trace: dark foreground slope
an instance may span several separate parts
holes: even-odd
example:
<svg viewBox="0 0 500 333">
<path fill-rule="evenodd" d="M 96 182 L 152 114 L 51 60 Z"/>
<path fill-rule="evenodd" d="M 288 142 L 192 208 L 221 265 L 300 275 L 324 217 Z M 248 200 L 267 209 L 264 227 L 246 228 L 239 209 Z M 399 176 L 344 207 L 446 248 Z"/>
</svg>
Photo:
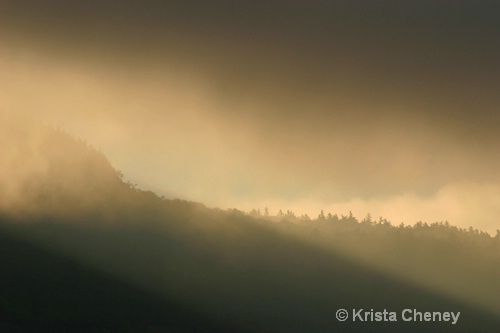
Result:
<svg viewBox="0 0 500 333">
<path fill-rule="evenodd" d="M 282 237 L 270 231 L 250 225 L 244 218 L 229 215 L 226 222 L 238 225 L 227 236 L 193 233 L 171 233 L 142 227 L 102 228 L 46 222 L 27 226 L 2 223 L 1 251 L 2 271 L 0 286 L 2 297 L 0 308 L 3 324 L 22 328 L 27 332 L 60 330 L 100 331 L 148 331 L 149 326 L 177 332 L 210 331 L 261 332 L 328 332 L 335 331 L 358 332 L 452 332 L 497 331 L 500 327 L 498 318 L 469 305 L 454 301 L 389 277 L 338 256 Z M 351 317 L 353 309 L 396 312 L 398 322 L 339 322 L 334 315 L 339 308 L 349 309 Z M 401 316 L 402 309 L 416 309 L 420 311 L 449 311 L 462 313 L 455 326 L 449 322 L 403 322 Z"/>
<path fill-rule="evenodd" d="M 493 298 L 483 303 L 453 298 L 417 283 L 421 279 L 448 281 L 463 281 L 455 285 L 475 295 L 478 289 L 485 295 L 498 293 L 497 257 L 495 243 L 475 252 L 475 257 L 462 259 L 467 265 L 452 265 L 461 249 L 475 249 L 477 245 L 438 239 L 408 230 L 402 235 L 378 230 L 373 235 L 364 231 L 374 227 L 318 228 L 321 224 L 287 228 L 286 219 L 277 224 L 265 219 L 251 217 L 238 211 L 222 211 L 179 200 L 164 200 L 149 192 L 140 191 L 126 184 L 101 154 L 63 133 L 33 126 L 28 130 L 17 122 L 1 132 L 3 161 L 0 177 L 0 331 L 25 332 L 201 332 L 206 331 L 225 332 L 443 332 L 500 331 L 498 302 Z M 401 315 L 403 310 L 460 312 L 459 322 L 404 322 Z M 397 322 L 352 321 L 352 310 L 395 311 Z M 405 274 L 395 274 L 394 267 L 401 267 L 400 271 L 423 272 L 414 280 L 403 278 Z M 337 309 L 347 309 L 351 318 L 344 322 L 335 319 Z M 346 249 L 362 249 L 371 256 L 348 256 Z M 370 260 L 387 254 L 387 265 L 371 265 Z M 342 247 L 324 246 L 331 240 L 337 240 Z M 327 230 L 334 235 L 317 239 L 316 233 L 325 234 Z M 471 270 L 473 261 L 482 263 L 478 270 Z M 390 251 L 380 251 L 390 241 Z"/>
<path fill-rule="evenodd" d="M 21 240 L 2 230 L 0 234 L 0 257 L 1 261 L 0 288 L 0 332 L 153 332 L 232 332 L 221 324 L 216 324 L 180 303 L 147 292 L 136 286 L 116 279 L 108 274 L 60 254 Z"/>
</svg>

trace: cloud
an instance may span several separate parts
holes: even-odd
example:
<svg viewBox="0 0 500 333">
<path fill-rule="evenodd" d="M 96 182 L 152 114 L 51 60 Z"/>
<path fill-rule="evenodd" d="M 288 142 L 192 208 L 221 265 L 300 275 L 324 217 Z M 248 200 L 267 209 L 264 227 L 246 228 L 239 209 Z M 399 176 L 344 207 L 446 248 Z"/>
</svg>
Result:
<svg viewBox="0 0 500 333">
<path fill-rule="evenodd" d="M 5 29 L 0 29 L 0 76 L 10 78 L 0 82 L 0 107 L 11 112 L 24 112 L 68 131 L 100 148 L 132 182 L 166 195 L 204 202 L 212 206 L 242 206 L 279 202 L 289 207 L 309 200 L 314 207 L 359 200 L 375 214 L 376 206 L 402 211 L 406 202 L 425 206 L 421 214 L 433 208 L 425 200 L 441 201 L 439 194 L 450 185 L 465 182 L 495 186 L 499 183 L 498 130 L 496 61 L 499 50 L 488 40 L 498 23 L 489 16 L 477 20 L 486 8 L 461 8 L 411 6 L 402 11 L 380 5 L 354 7 L 275 2 L 256 6 L 251 2 L 225 12 L 219 2 L 194 9 L 188 4 L 137 6 L 128 1 L 122 6 L 91 2 L 76 7 L 51 4 L 68 16 L 54 17 L 53 11 L 4 2 Z M 475 215 L 482 205 L 479 201 L 469 210 Z M 469 31 L 473 39 L 463 37 L 455 31 Z M 113 11 L 113 20 L 102 19 Z M 385 205 L 386 200 L 395 204 L 394 208 Z M 470 30 L 468 22 L 478 22 Z"/>
</svg>

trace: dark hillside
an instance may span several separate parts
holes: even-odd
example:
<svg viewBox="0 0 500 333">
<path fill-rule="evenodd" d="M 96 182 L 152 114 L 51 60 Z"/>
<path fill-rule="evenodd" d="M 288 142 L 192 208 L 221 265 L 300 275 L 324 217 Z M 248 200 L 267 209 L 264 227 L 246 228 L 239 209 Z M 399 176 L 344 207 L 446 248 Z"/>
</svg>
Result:
<svg viewBox="0 0 500 333">
<path fill-rule="evenodd" d="M 65 256 L 18 239 L 3 229 L 0 235 L 0 254 L 2 270 L 0 276 L 0 331 L 25 333 L 38 332 L 217 332 L 232 331 L 201 316 L 181 303 L 146 292 L 140 288 L 124 282 L 80 262 Z"/>
<path fill-rule="evenodd" d="M 493 295 L 498 295 L 498 239 L 474 232 L 469 236 L 448 226 L 441 232 L 430 232 L 423 227 L 396 228 L 382 222 L 358 221 L 353 217 L 323 217 L 305 221 L 290 217 L 253 217 L 237 210 L 222 211 L 187 201 L 162 199 L 151 192 L 141 191 L 127 184 L 101 153 L 63 132 L 32 124 L 26 127 L 14 122 L 1 132 L 3 162 L 1 171 L 0 208 L 0 328 L 14 332 L 125 332 L 201 332 L 205 331 L 258 332 L 447 332 L 500 331 L 499 306 Z M 403 310 L 461 312 L 458 322 L 403 322 L 401 314 Z M 375 312 L 386 310 L 397 314 L 397 321 L 338 321 L 335 316 L 338 309 L 347 309 L 351 317 L 354 309 Z"/>
<path fill-rule="evenodd" d="M 141 227 L 125 227 L 101 228 L 45 222 L 28 226 L 2 224 L 2 261 L 6 270 L 2 283 L 4 321 L 30 328 L 34 325 L 49 327 L 104 327 L 118 331 L 125 327 L 144 327 L 148 326 L 169 327 L 180 325 L 179 332 L 198 331 L 200 325 L 208 330 L 212 327 L 221 330 L 228 327 L 241 332 L 327 332 L 338 329 L 354 332 L 444 332 L 490 331 L 500 328 L 498 317 L 473 307 L 396 280 L 339 256 L 318 250 L 306 244 L 289 240 L 263 228 L 248 226 L 244 218 L 228 215 L 228 221 L 237 225 L 241 236 L 163 232 Z M 339 322 L 334 318 L 338 308 L 395 311 L 398 315 L 399 322 Z M 401 321 L 400 313 L 405 308 L 426 311 L 461 311 L 460 321 L 454 326 L 450 322 L 432 323 L 411 323 Z M 57 251 L 64 254 L 64 259 L 53 252 Z"/>
</svg>

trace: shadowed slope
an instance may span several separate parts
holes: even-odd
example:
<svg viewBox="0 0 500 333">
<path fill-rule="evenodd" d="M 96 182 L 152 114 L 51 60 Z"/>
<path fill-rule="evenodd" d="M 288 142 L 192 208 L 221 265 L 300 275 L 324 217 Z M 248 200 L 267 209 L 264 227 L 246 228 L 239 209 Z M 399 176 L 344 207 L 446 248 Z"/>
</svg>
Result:
<svg viewBox="0 0 500 333">
<path fill-rule="evenodd" d="M 478 308 L 436 294 L 394 277 L 390 274 L 359 263 L 311 239 L 309 233 L 312 229 L 289 231 L 268 220 L 253 218 L 237 210 L 223 211 L 180 200 L 164 200 L 149 192 L 140 191 L 124 183 L 102 154 L 62 133 L 34 126 L 30 128 L 9 129 L 12 136 L 4 142 L 7 148 L 0 180 L 7 186 L 2 188 L 2 220 L 0 232 L 1 287 L 0 320 L 11 328 L 18 327 L 28 332 L 74 329 L 80 328 L 84 331 L 142 331 L 149 326 L 183 332 L 206 330 L 252 332 L 329 332 L 336 330 L 355 332 L 451 332 L 494 331 L 500 329 L 498 318 Z M 334 315 L 339 308 L 371 310 L 397 312 L 397 322 L 339 322 Z M 449 322 L 403 322 L 401 316 L 402 309 L 462 312 L 456 325 Z M 332 229 L 338 239 L 349 239 L 349 246 L 369 252 L 384 246 L 384 237 L 370 236 L 351 230 Z M 432 252 L 417 252 L 410 263 L 395 260 L 398 251 L 407 253 L 406 242 L 393 242 L 392 260 L 417 270 L 446 272 L 446 268 L 429 264 Z M 467 271 L 462 272 L 478 284 L 484 283 L 493 291 L 495 270 L 491 270 L 487 280 L 481 280 L 482 275 Z M 454 256 L 454 247 L 444 241 L 435 240 L 442 250 L 439 263 Z M 418 235 L 411 242 L 425 248 L 432 237 Z M 483 262 L 495 265 L 494 257 Z M 455 279 L 462 279 L 458 269 Z"/>
<path fill-rule="evenodd" d="M 203 317 L 179 302 L 146 292 L 140 288 L 116 279 L 108 274 L 61 254 L 21 240 L 2 228 L 0 235 L 0 259 L 1 263 L 0 284 L 0 328 L 2 332 L 165 332 L 223 332 L 227 329 Z"/>
<path fill-rule="evenodd" d="M 234 231 L 226 236 L 193 232 L 165 232 L 137 226 L 132 228 L 101 228 L 45 222 L 28 226 L 4 224 L 2 260 L 13 266 L 16 262 L 21 268 L 7 270 L 7 281 L 16 281 L 17 289 L 3 283 L 10 300 L 18 300 L 17 313 L 5 303 L 9 321 L 22 320 L 49 325 L 73 325 L 81 323 L 87 327 L 96 323 L 118 329 L 125 323 L 140 324 L 157 321 L 166 326 L 171 321 L 180 325 L 179 331 L 189 331 L 190 327 L 181 325 L 203 323 L 200 319 L 170 302 L 163 305 L 159 299 L 179 299 L 195 313 L 243 332 L 327 332 L 337 328 L 354 332 L 444 332 L 468 332 L 478 330 L 492 330 L 500 328 L 500 322 L 493 316 L 467 305 L 453 301 L 396 280 L 335 255 L 317 250 L 305 244 L 287 239 L 237 216 L 228 216 L 228 220 L 235 225 Z M 398 322 L 340 322 L 335 319 L 335 312 L 338 308 L 397 312 Z M 450 322 L 432 323 L 411 323 L 401 321 L 401 311 L 408 308 L 423 311 L 446 311 L 461 312 L 460 320 L 454 326 Z M 12 233 L 29 241 L 60 252 L 73 259 L 60 262 L 19 241 L 15 243 L 5 235 Z M 136 285 L 159 296 L 150 301 L 133 288 L 126 288 L 115 280 L 126 281 L 125 285 Z M 103 277 L 114 276 L 113 280 Z"/>
</svg>

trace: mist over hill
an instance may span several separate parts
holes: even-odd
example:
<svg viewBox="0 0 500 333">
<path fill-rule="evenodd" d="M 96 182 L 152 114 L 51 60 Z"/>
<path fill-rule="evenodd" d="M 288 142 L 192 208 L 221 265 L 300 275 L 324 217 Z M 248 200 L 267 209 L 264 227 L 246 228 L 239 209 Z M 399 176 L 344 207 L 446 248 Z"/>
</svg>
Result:
<svg viewBox="0 0 500 333">
<path fill-rule="evenodd" d="M 0 5 L 0 75 L 8 79 L 0 81 L 0 108 L 17 112 L 23 112 L 64 129 L 102 148 L 108 157 L 129 179 L 158 194 L 201 202 L 211 207 L 268 208 L 274 213 L 281 208 L 316 216 L 321 209 L 346 215 L 351 211 L 361 219 L 369 212 L 376 217 L 384 216 L 395 222 L 446 221 L 467 229 L 469 225 L 496 234 L 500 212 L 500 158 L 498 152 L 500 117 L 500 68 L 499 63 L 500 1 L 350 1 L 254 0 L 172 1 L 88 1 L 57 0 L 35 1 L 1 0 Z"/>
<path fill-rule="evenodd" d="M 60 214 L 73 215 L 75 208 L 94 211 L 98 208 L 104 209 L 110 197 L 117 194 L 123 186 L 120 175 L 109 163 L 103 154 L 90 146 L 82 140 L 75 139 L 69 134 L 60 129 L 55 129 L 34 121 L 27 120 L 20 116 L 4 114 L 0 116 L 0 142 L 2 146 L 2 161 L 0 177 L 0 207 L 9 212 L 21 214 Z"/>
<path fill-rule="evenodd" d="M 361 332 L 451 332 L 494 331 L 500 328 L 500 302 L 497 296 L 500 289 L 500 235 L 492 236 L 478 230 L 457 228 L 447 222 L 422 222 L 412 226 L 395 226 L 386 220 L 323 212 L 317 217 L 297 216 L 290 210 L 271 217 L 263 208 L 246 213 L 235 209 L 225 210 L 208 208 L 201 203 L 164 199 L 152 192 L 139 190 L 111 165 L 103 153 L 60 129 L 54 129 L 19 117 L 2 115 L 0 120 L 0 260 L 3 268 L 0 274 L 0 329 L 15 332 L 79 331 L 84 332 L 272 332 L 325 332 L 338 331 Z M 461 312 L 458 321 L 404 321 L 401 315 L 404 309 L 435 312 Z M 397 321 L 353 320 L 353 309 L 375 312 L 389 311 L 397 314 Z M 351 318 L 344 322 L 335 317 L 338 309 L 347 309 Z"/>
</svg>

